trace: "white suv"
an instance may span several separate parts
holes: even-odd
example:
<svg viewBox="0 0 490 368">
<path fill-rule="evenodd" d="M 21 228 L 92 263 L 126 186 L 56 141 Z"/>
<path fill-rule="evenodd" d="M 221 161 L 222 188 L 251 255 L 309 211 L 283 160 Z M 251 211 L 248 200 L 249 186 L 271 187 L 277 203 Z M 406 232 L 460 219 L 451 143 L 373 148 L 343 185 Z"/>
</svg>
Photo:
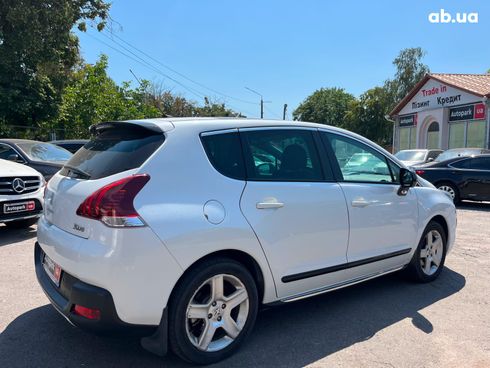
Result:
<svg viewBox="0 0 490 368">
<path fill-rule="evenodd" d="M 402 269 L 422 283 L 434 280 L 442 270 L 446 254 L 454 243 L 456 222 L 455 207 L 448 196 L 411 172 L 389 153 L 366 139 L 347 131 L 313 123 L 216 118 L 210 119 L 158 119 L 102 123 L 91 128 L 93 137 L 47 184 L 45 212 L 38 225 L 38 242 L 35 249 L 36 272 L 40 284 L 56 309 L 75 325 L 95 330 L 116 330 L 135 329 L 146 336 L 141 339 L 143 347 L 162 356 L 169 346 L 178 356 L 190 362 L 206 364 L 222 359 L 235 351 L 252 329 L 260 305 L 292 301 L 330 291 Z M 360 154 L 370 157 L 357 165 L 346 165 L 350 158 Z"/>
<path fill-rule="evenodd" d="M 42 213 L 43 207 L 43 193 L 45 185 L 44 179 L 41 173 L 27 166 L 6 160 L 0 159 L 0 223 L 4 223 L 8 227 L 17 229 L 31 226 L 35 224 Z"/>
</svg>

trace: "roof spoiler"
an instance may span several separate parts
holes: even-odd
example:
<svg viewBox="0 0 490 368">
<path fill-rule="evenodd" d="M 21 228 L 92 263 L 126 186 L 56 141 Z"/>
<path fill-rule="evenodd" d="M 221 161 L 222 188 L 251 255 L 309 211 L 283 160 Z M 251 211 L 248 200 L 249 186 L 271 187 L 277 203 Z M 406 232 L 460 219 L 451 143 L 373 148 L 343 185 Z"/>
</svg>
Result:
<svg viewBox="0 0 490 368">
<path fill-rule="evenodd" d="M 94 135 L 103 130 L 107 128 L 112 128 L 119 124 L 129 124 L 143 128 L 144 128 L 159 134 L 163 134 L 165 131 L 173 129 L 173 124 L 169 122 L 167 127 L 162 127 L 158 124 L 156 124 L 150 121 L 144 120 L 135 120 L 133 121 L 114 121 L 104 122 L 96 124 L 90 126 L 89 129 L 90 134 Z"/>
</svg>

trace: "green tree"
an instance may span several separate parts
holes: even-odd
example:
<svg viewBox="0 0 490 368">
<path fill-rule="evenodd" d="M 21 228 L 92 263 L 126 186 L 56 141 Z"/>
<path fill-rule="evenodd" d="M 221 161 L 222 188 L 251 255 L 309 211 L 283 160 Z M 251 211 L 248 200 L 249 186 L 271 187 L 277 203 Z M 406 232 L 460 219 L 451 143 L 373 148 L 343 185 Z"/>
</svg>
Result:
<svg viewBox="0 0 490 368">
<path fill-rule="evenodd" d="M 86 29 L 86 21 L 98 22 L 97 29 L 102 29 L 108 16 L 109 5 L 102 0 L 1 0 L 0 5 L 0 121 L 4 124 L 28 126 L 50 119 L 57 115 L 62 93 L 72 69 L 79 62 L 78 39 L 71 31 L 75 25 L 82 31 Z"/>
<path fill-rule="evenodd" d="M 310 121 L 312 122 L 342 127 L 346 127 L 346 113 L 348 110 L 350 104 L 355 100 L 354 96 L 344 91 L 344 89 L 338 88 L 321 88 L 309 96 L 294 110 L 293 115 L 294 120 Z"/>
<path fill-rule="evenodd" d="M 67 138 L 79 138 L 88 136 L 88 129 L 90 125 L 105 121 L 159 117 L 163 115 L 154 105 L 148 102 L 149 97 L 147 91 L 150 82 L 143 81 L 140 87 L 132 90 L 129 82 L 124 82 L 120 88 L 107 74 L 108 61 L 106 56 L 102 55 L 95 65 L 86 64 L 74 73 L 72 82 L 64 90 L 59 116 L 49 128 L 64 131 Z"/>
<path fill-rule="evenodd" d="M 426 74 L 430 72 L 429 67 L 421 62 L 426 53 L 422 48 L 418 47 L 416 48 L 411 48 L 403 49 L 394 60 L 393 63 L 396 68 L 396 72 L 394 78 L 386 81 L 384 87 L 390 95 L 389 105 L 392 107 L 407 95 L 410 91 Z"/>
<path fill-rule="evenodd" d="M 362 94 L 359 99 L 352 102 L 346 115 L 346 128 L 376 142 L 382 146 L 387 146 L 391 144 L 392 136 L 392 123 L 386 120 L 385 116 L 388 112 L 390 96 L 384 88 L 380 87 L 375 87 Z"/>
</svg>

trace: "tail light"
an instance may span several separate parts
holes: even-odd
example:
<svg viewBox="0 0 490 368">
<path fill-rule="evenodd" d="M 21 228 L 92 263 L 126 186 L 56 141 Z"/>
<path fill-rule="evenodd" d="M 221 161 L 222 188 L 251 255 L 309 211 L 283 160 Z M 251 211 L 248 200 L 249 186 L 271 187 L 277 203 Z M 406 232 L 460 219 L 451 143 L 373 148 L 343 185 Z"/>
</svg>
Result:
<svg viewBox="0 0 490 368">
<path fill-rule="evenodd" d="M 426 172 L 423 170 L 417 170 L 415 171 L 417 175 L 421 176 Z"/>
<path fill-rule="evenodd" d="M 149 180 L 151 176 L 144 174 L 140 175 L 134 175 L 111 183 L 103 187 L 92 194 L 84 200 L 77 210 L 77 215 L 88 218 L 98 220 L 111 227 L 133 227 L 146 226 L 135 209 L 133 202 L 134 198 Z"/>
</svg>

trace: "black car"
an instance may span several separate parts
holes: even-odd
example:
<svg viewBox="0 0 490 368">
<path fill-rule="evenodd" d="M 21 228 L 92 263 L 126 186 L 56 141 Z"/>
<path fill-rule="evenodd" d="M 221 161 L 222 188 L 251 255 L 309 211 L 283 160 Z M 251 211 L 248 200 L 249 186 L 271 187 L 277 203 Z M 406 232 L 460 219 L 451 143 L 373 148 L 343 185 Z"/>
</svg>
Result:
<svg viewBox="0 0 490 368">
<path fill-rule="evenodd" d="M 54 141 L 48 142 L 51 143 L 61 147 L 71 152 L 71 153 L 75 153 L 77 151 L 86 144 L 90 140 L 56 140 Z"/>
<path fill-rule="evenodd" d="M 37 170 L 48 180 L 57 172 L 61 169 L 64 164 L 71 158 L 72 154 L 65 149 L 49 143 L 31 140 L 13 139 L 0 139 L 0 159 L 9 160 L 24 164 Z"/>
<path fill-rule="evenodd" d="M 457 157 L 441 162 L 435 162 L 429 165 L 415 167 L 415 170 L 418 175 L 434 184 L 439 189 L 448 192 L 456 204 L 461 200 L 490 201 L 490 154 L 468 157 Z"/>
</svg>

